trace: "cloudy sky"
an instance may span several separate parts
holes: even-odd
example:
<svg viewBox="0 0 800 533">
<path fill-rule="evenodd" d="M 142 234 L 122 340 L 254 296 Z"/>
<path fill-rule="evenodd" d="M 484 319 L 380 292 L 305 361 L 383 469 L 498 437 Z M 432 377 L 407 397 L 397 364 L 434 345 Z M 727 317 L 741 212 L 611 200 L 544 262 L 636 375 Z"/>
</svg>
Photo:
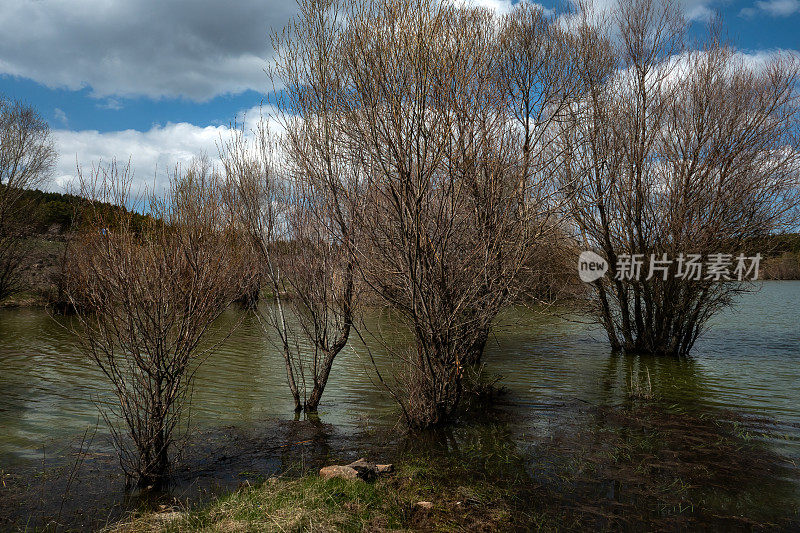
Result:
<svg viewBox="0 0 800 533">
<path fill-rule="evenodd" d="M 215 144 L 234 117 L 253 117 L 271 87 L 263 70 L 270 58 L 269 33 L 283 26 L 294 13 L 294 0 L 0 0 L 0 94 L 33 104 L 50 123 L 60 156 L 52 188 L 59 191 L 75 173 L 76 162 L 88 166 L 99 161 L 131 159 L 138 179 L 149 182 L 176 163 L 186 161 L 200 151 L 216 153 Z M 800 50 L 800 0 L 681 0 L 681 5 L 696 31 L 701 31 L 707 18 L 719 13 L 723 20 L 729 37 L 744 53 L 762 56 L 778 50 Z M 509 0 L 475 0 L 500 11 L 510 8 Z"/>
</svg>

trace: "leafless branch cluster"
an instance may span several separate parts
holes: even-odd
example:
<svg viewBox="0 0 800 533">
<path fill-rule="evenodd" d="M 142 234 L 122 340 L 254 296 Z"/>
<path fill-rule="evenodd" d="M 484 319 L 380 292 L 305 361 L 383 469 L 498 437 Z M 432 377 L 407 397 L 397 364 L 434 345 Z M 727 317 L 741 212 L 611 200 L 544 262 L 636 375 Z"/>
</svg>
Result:
<svg viewBox="0 0 800 533">
<path fill-rule="evenodd" d="M 687 354 L 710 317 L 744 287 L 737 283 L 721 283 L 713 279 L 688 280 L 677 277 L 677 262 L 666 274 L 647 279 L 621 279 L 616 267 L 620 255 L 677 259 L 682 254 L 744 253 L 752 239 L 796 228 L 798 219 L 800 162 L 798 127 L 800 66 L 796 59 L 779 55 L 756 69 L 716 38 L 716 31 L 700 49 L 687 48 L 684 24 L 675 5 L 665 0 L 623 0 L 608 23 L 592 28 L 584 21 L 578 68 L 586 88 L 585 96 L 571 104 L 571 117 L 560 130 L 564 162 L 559 168 L 571 209 L 569 219 L 585 244 L 603 252 L 611 266 L 611 275 L 593 284 L 598 314 L 614 349 L 680 355 Z"/>
<path fill-rule="evenodd" d="M 353 204 L 340 201 L 339 196 L 345 194 L 357 197 L 350 191 L 343 191 L 331 154 L 319 153 L 326 149 L 323 141 L 311 135 L 311 129 L 307 127 L 292 131 L 279 147 L 262 124 L 252 140 L 247 138 L 243 129 L 222 145 L 221 153 L 227 186 L 227 206 L 238 228 L 248 236 L 253 255 L 259 267 L 257 271 L 275 298 L 275 306 L 264 306 L 259 310 L 269 328 L 276 334 L 285 360 L 287 377 L 297 411 L 313 412 L 317 410 L 335 358 L 347 343 L 352 325 L 355 300 L 354 266 L 350 230 Z M 279 162 L 274 154 L 279 148 L 289 160 Z M 303 147 L 293 149 L 291 142 Z"/>
<path fill-rule="evenodd" d="M 224 217 L 222 187 L 201 159 L 185 172 L 176 171 L 166 195 L 147 194 L 138 200 L 130 195 L 131 173 L 114 165 L 94 168 L 89 176 L 81 176 L 82 194 L 92 202 L 83 211 L 83 228 L 73 244 L 73 265 L 66 292 L 78 311 L 75 332 L 84 350 L 110 381 L 117 401 L 104 406 L 104 415 L 112 430 L 125 471 L 142 486 L 157 486 L 165 481 L 169 466 L 169 452 L 179 436 L 184 405 L 187 401 L 195 368 L 214 346 L 204 341 L 214 321 L 239 294 L 239 281 L 248 271 L 238 234 Z M 107 203 L 118 208 L 108 210 Z"/>
<path fill-rule="evenodd" d="M 243 196 L 259 190 L 261 201 L 242 201 L 254 205 L 256 235 L 268 235 L 272 243 L 261 247 L 276 294 L 290 293 L 306 337 L 321 355 L 312 359 L 314 390 L 323 388 L 334 356 L 346 343 L 353 320 L 353 305 L 359 287 L 400 312 L 414 338 L 412 353 L 394 354 L 405 362 L 403 386 L 393 387 L 411 426 L 429 426 L 448 419 L 458 403 L 464 366 L 479 362 L 494 316 L 518 293 L 521 273 L 532 267 L 531 251 L 556 228 L 553 217 L 558 205 L 552 175 L 554 139 L 547 133 L 575 97 L 580 82 L 570 65 L 572 37 L 538 9 L 526 5 L 501 19 L 489 11 L 424 0 L 353 2 L 310 0 L 301 2 L 301 15 L 273 39 L 279 62 L 271 75 L 283 89 L 274 103 L 284 132 L 278 139 L 282 165 L 269 179 L 271 186 L 248 187 Z M 276 323 L 288 355 L 292 347 L 279 300 Z M 293 382 L 297 367 L 287 354 L 287 368 L 297 406 L 299 397 Z M 292 268 L 280 259 L 303 260 L 302 269 Z M 241 170 L 229 173 L 235 182 L 244 183 Z M 269 194 L 282 190 L 280 200 Z"/>
</svg>

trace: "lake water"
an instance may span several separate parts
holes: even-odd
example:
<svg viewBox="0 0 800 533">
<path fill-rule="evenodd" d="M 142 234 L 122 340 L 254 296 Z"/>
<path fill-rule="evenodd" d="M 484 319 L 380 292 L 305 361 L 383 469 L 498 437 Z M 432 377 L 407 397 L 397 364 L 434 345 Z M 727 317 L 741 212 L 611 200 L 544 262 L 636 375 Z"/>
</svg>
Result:
<svg viewBox="0 0 800 533">
<path fill-rule="evenodd" d="M 758 292 L 744 295 L 733 310 L 717 316 L 688 359 L 680 360 L 611 354 L 603 332 L 591 324 L 538 311 L 520 309 L 509 315 L 486 347 L 486 371 L 501 376 L 514 409 L 532 432 L 560 422 L 565 404 L 612 405 L 625 401 L 632 382 L 644 383 L 649 375 L 654 395 L 682 411 L 708 410 L 729 411 L 755 421 L 765 417 L 774 422 L 767 436 L 760 436 L 770 447 L 792 460 L 800 456 L 800 281 L 765 282 Z M 64 442 L 73 442 L 95 426 L 100 437 L 105 432 L 94 402 L 110 399 L 105 378 L 79 353 L 63 319 L 37 309 L 0 310 L 0 470 L 11 473 L 40 463 Z M 255 319 L 248 316 L 228 341 L 198 370 L 193 399 L 193 424 L 197 428 L 245 427 L 294 418 L 281 356 Z M 321 407 L 320 419 L 343 433 L 362 427 L 366 418 L 392 427 L 398 416 L 391 398 L 375 383 L 374 372 L 362 347 L 355 343 L 337 358 Z M 223 320 L 237 320 L 239 311 L 232 311 Z M 108 441 L 98 437 L 95 446 L 102 450 Z"/>
</svg>

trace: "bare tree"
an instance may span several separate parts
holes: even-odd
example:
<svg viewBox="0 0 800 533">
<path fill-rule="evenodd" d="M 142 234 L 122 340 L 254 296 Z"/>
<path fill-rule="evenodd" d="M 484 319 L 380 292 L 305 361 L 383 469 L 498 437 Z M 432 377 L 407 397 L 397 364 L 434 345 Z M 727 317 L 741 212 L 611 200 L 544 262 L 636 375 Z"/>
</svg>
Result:
<svg viewBox="0 0 800 533">
<path fill-rule="evenodd" d="M 357 295 L 355 280 L 355 257 L 352 244 L 354 211 L 358 209 L 359 171 L 350 162 L 337 139 L 336 110 L 331 98 L 335 95 L 337 79 L 335 53 L 336 25 L 335 10 L 325 10 L 326 0 L 300 1 L 301 15 L 282 31 L 272 36 L 277 58 L 276 66 L 268 73 L 281 94 L 274 100 L 275 119 L 285 133 L 279 136 L 272 136 L 262 121 L 250 141 L 241 129 L 232 140 L 223 144 L 222 157 L 231 191 L 231 204 L 242 228 L 248 231 L 275 299 L 275 306 L 264 306 L 266 321 L 277 334 L 285 361 L 288 382 L 297 411 L 316 412 L 336 357 L 347 344 L 352 327 Z"/>
<path fill-rule="evenodd" d="M 335 173 L 337 164 L 326 150 L 326 143 L 315 134 L 320 130 L 308 128 L 308 121 L 288 125 L 288 132 L 282 139 L 271 136 L 262 122 L 250 140 L 240 128 L 232 139 L 222 144 L 221 155 L 229 186 L 229 206 L 241 229 L 249 235 L 262 274 L 275 298 L 275 303 L 260 308 L 266 323 L 277 334 L 285 361 L 288 383 L 297 411 L 315 412 L 320 402 L 335 359 L 347 343 L 352 325 L 356 297 L 354 262 L 350 244 L 351 203 L 342 201 L 339 195 L 350 195 Z M 285 160 L 279 165 L 273 152 L 278 149 Z"/>
<path fill-rule="evenodd" d="M 462 149 L 461 159 L 470 164 L 470 171 L 465 172 L 484 240 L 495 245 L 485 258 L 490 268 L 485 287 L 488 295 L 502 286 L 502 300 L 494 311 L 495 316 L 502 304 L 516 301 L 517 293 L 523 293 L 527 298 L 538 297 L 538 291 L 530 290 L 551 272 L 566 243 L 560 223 L 561 205 L 556 198 L 553 176 L 559 163 L 555 127 L 565 119 L 570 105 L 584 89 L 576 70 L 575 37 L 563 28 L 559 18 L 571 13 L 546 14 L 540 6 L 520 3 L 513 11 L 496 21 L 500 26 L 498 34 L 490 37 L 498 44 L 487 73 L 494 79 L 494 87 L 483 89 L 496 92 L 493 107 L 482 112 L 467 108 L 458 113 L 459 117 L 483 117 L 482 122 L 493 121 L 496 127 L 488 129 L 471 118 L 459 127 L 464 133 L 484 146 L 499 142 L 493 152 L 506 162 L 506 168 L 487 171 L 485 163 L 494 159 L 491 154 Z M 488 328 L 481 332 L 465 359 L 470 364 L 479 363 L 489 332 Z M 472 102 L 476 99 L 462 96 L 452 99 L 454 108 L 464 107 L 461 102 Z M 515 186 L 515 194 L 511 195 L 508 186 Z M 460 142 L 461 147 L 471 145 Z"/>
<path fill-rule="evenodd" d="M 619 38 L 612 38 L 610 26 L 590 31 L 586 20 L 575 30 L 582 38 L 580 68 L 588 93 L 572 105 L 572 118 L 562 132 L 563 177 L 569 188 L 574 225 L 585 246 L 600 250 L 610 262 L 610 275 L 593 283 L 597 314 L 614 349 L 661 354 L 682 355 L 688 353 L 710 317 L 747 286 L 727 281 L 728 273 L 686 277 L 686 261 L 692 253 L 704 259 L 719 253 L 730 259 L 747 250 L 752 239 L 796 227 L 800 195 L 800 154 L 797 135 L 799 62 L 783 55 L 755 68 L 713 36 L 698 51 L 686 48 L 685 27 L 675 4 L 658 0 L 623 0 L 612 19 Z M 627 261 L 645 261 L 640 277 L 617 267 Z M 664 262 L 653 277 L 648 270 L 651 257 Z"/>
<path fill-rule="evenodd" d="M 0 97 L 0 301 L 21 290 L 19 271 L 29 249 L 25 242 L 28 231 L 26 206 L 23 197 L 25 190 L 43 185 L 49 179 L 56 157 L 48 126 L 42 117 L 30 106 Z"/>
<path fill-rule="evenodd" d="M 513 298 L 519 276 L 535 244 L 548 226 L 552 193 L 538 155 L 548 143 L 541 134 L 566 105 L 575 83 L 566 84 L 570 69 L 560 72 L 545 53 L 538 57 L 528 48 L 553 39 L 552 60 L 567 51 L 566 36 L 546 21 L 539 25 L 550 33 L 535 44 L 522 41 L 526 33 L 538 31 L 541 12 L 522 7 L 505 26 L 490 11 L 423 0 L 390 0 L 357 3 L 309 2 L 303 12 L 311 20 L 337 21 L 321 27 L 326 35 L 309 43 L 318 45 L 307 70 L 328 73 L 323 95 L 310 109 L 309 118 L 322 117 L 349 174 L 361 177 L 360 196 L 364 206 L 353 210 L 355 237 L 352 242 L 360 275 L 368 287 L 401 315 L 413 336 L 412 351 L 393 354 L 406 364 L 397 384 L 391 387 L 410 425 L 421 428 L 449 420 L 460 401 L 464 367 L 478 360 L 492 323 L 501 307 Z M 523 89 L 509 82 L 507 77 L 512 68 L 522 76 Z M 515 63 L 504 61 L 506 51 L 515 53 Z M 524 68 L 540 68 L 526 79 Z M 303 108 L 307 100 L 299 99 L 293 109 Z M 520 122 L 528 127 L 521 134 Z M 305 121 L 315 127 L 320 121 Z"/>
<path fill-rule="evenodd" d="M 286 210 L 281 216 L 262 207 L 256 212 L 273 216 L 268 229 L 280 218 L 284 232 L 271 237 L 289 240 L 290 255 L 301 254 L 309 268 L 299 273 L 285 266 L 273 271 L 276 293 L 286 283 L 293 300 L 301 303 L 305 334 L 324 354 L 344 345 L 353 321 L 352 291 L 361 283 L 400 314 L 413 335 L 413 351 L 393 354 L 404 363 L 399 384 L 390 386 L 411 425 L 421 428 L 448 420 L 458 404 L 464 367 L 479 361 L 493 321 L 502 306 L 514 299 L 521 273 L 531 267 L 532 249 L 555 227 L 551 162 L 542 160 L 553 140 L 545 134 L 566 109 L 580 85 L 568 63 L 572 37 L 537 9 L 522 6 L 508 18 L 498 19 L 491 11 L 424 0 L 377 0 L 366 2 L 303 0 L 298 17 L 274 41 L 278 62 L 271 75 L 283 89 L 275 103 L 285 133 L 281 140 L 285 191 L 279 204 Z M 280 301 L 277 322 L 283 332 L 287 330 Z M 319 339 L 330 337 L 343 341 L 324 346 Z M 284 352 L 289 353 L 288 337 L 284 335 Z M 328 323 L 338 336 L 328 334 Z"/>
<path fill-rule="evenodd" d="M 114 165 L 94 168 L 90 176 L 81 176 L 82 194 L 91 200 L 83 213 L 82 233 L 73 246 L 76 276 L 68 282 L 68 295 L 78 312 L 76 332 L 88 357 L 102 370 L 112 386 L 118 401 L 105 404 L 103 413 L 111 429 L 125 472 L 143 487 L 162 485 L 168 477 L 170 452 L 177 444 L 195 369 L 214 347 L 206 340 L 214 322 L 238 295 L 239 279 L 246 273 L 237 234 L 223 215 L 221 187 L 207 165 L 199 161 L 183 174 L 176 170 L 165 197 L 149 192 L 138 200 L 130 195 L 131 173 Z"/>
</svg>

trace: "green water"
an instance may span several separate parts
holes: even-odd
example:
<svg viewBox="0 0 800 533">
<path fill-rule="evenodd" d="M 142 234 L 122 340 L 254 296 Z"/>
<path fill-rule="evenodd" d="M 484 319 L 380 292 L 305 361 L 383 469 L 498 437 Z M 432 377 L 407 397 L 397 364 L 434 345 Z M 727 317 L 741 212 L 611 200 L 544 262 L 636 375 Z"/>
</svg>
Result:
<svg viewBox="0 0 800 533">
<path fill-rule="evenodd" d="M 517 310 L 504 318 L 504 324 L 487 345 L 486 360 L 488 371 L 501 376 L 516 410 L 537 416 L 526 418 L 539 428 L 557 421 L 554 406 L 576 401 L 592 404 L 614 404 L 625 400 L 632 379 L 644 382 L 649 372 L 654 394 L 684 409 L 705 408 L 727 409 L 748 417 L 768 417 L 776 422 L 778 437 L 766 439 L 782 453 L 796 458 L 800 452 L 800 282 L 766 282 L 758 293 L 745 295 L 733 310 L 717 317 L 688 360 L 625 357 L 609 353 L 602 331 L 593 325 L 528 310 Z M 52 317 L 40 309 L 0 310 L 0 467 L 6 470 L 41 459 L 48 446 L 80 435 L 98 422 L 95 402 L 110 398 L 106 381 L 87 359 L 79 354 L 70 333 L 63 326 L 64 318 Z M 287 389 L 281 356 L 254 318 L 248 317 L 225 344 L 198 371 L 193 399 L 193 423 L 198 427 L 243 426 L 267 419 L 293 419 L 292 404 Z M 343 430 L 357 426 L 364 417 L 394 422 L 397 415 L 390 397 L 375 383 L 374 372 L 363 348 L 354 343 L 337 360 L 323 400 L 321 416 L 325 422 Z M 238 320 L 240 311 L 231 311 L 223 320 Z"/>
</svg>

